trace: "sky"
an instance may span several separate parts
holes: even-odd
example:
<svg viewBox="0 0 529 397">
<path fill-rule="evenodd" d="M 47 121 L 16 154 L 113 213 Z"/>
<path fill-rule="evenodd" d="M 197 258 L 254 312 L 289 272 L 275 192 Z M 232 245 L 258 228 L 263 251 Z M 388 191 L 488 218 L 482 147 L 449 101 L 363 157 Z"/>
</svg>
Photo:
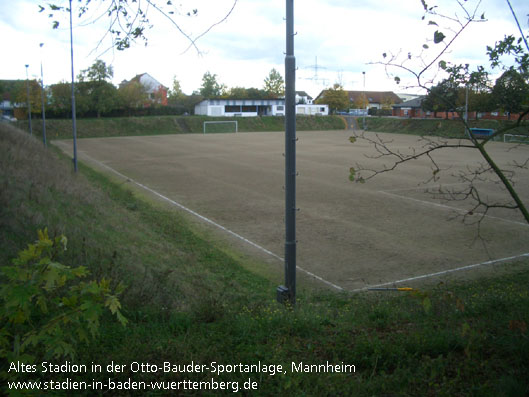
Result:
<svg viewBox="0 0 529 397">
<path fill-rule="evenodd" d="M 189 94 L 200 88 L 204 72 L 216 74 L 219 82 L 229 87 L 263 88 L 263 81 L 273 67 L 284 76 L 285 26 L 285 0 L 173 0 L 176 6 L 172 22 L 153 7 L 147 7 L 146 0 L 140 0 L 153 27 L 145 32 L 149 42 L 138 41 L 125 51 L 113 49 L 111 35 L 105 35 L 110 23 L 105 11 L 111 0 L 92 0 L 88 12 L 78 18 L 79 1 L 73 0 L 74 75 L 89 67 L 99 58 L 114 69 L 112 82 L 116 85 L 141 73 L 148 73 L 170 89 L 176 77 L 185 93 Z M 364 90 L 421 93 L 413 76 L 397 67 L 387 68 L 379 63 L 394 55 L 400 55 L 398 63 L 417 71 L 435 59 L 444 44 L 433 44 L 434 31 L 441 30 L 446 36 L 444 43 L 448 43 L 459 26 L 453 19 L 463 20 L 466 14 L 456 0 L 426 0 L 429 6 L 437 5 L 436 11 L 444 16 L 425 16 L 421 0 L 298 0 L 294 2 L 295 20 L 296 89 L 315 97 L 324 89 L 338 82 L 347 90 Z M 50 18 L 48 9 L 39 14 L 39 6 L 51 2 L 46 0 L 0 0 L 0 34 L 2 38 L 0 79 L 26 79 L 26 68 L 30 78 L 41 78 L 41 62 L 45 85 L 71 80 L 69 15 L 61 12 Z M 441 59 L 459 64 L 487 65 L 486 48 L 510 34 L 520 35 L 506 0 L 460 0 L 479 20 L 484 13 L 485 21 L 470 24 L 456 39 L 450 49 Z M 529 0 L 510 0 L 525 35 L 529 34 Z M 422 82 L 443 78 L 435 66 Z M 196 38 L 210 28 L 209 32 L 198 39 L 194 48 L 178 28 L 189 37 Z M 52 4 L 68 6 L 68 0 L 55 0 Z M 167 7 L 167 0 L 151 0 L 156 4 Z M 60 21 L 58 29 L 51 28 L 54 20 Z M 401 83 L 396 85 L 394 75 L 401 77 Z M 235 6 L 227 19 L 219 23 L 231 10 L 235 2 Z"/>
</svg>

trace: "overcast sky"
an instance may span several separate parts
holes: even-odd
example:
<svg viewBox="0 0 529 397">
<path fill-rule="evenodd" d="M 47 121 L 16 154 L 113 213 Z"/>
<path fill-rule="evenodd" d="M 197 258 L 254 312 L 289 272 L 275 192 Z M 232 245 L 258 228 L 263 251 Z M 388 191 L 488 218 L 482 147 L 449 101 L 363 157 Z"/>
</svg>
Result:
<svg viewBox="0 0 529 397">
<path fill-rule="evenodd" d="M 273 67 L 284 75 L 285 26 L 285 0 L 239 0 L 227 20 L 214 27 L 196 43 L 201 53 L 189 47 L 189 42 L 171 23 L 152 8 L 147 10 L 154 27 L 146 32 L 149 40 L 147 47 L 140 41 L 125 51 L 112 50 L 112 41 L 107 37 L 100 43 L 108 26 L 108 18 L 103 17 L 108 1 L 92 1 L 90 11 L 82 18 L 74 17 L 74 60 L 75 74 L 88 67 L 98 58 L 114 67 L 114 84 L 146 72 L 170 88 L 175 75 L 180 82 L 185 93 L 189 94 L 200 87 L 203 74 L 207 71 L 217 75 L 220 82 L 230 87 L 262 87 L 264 79 Z M 306 91 L 314 97 L 323 89 L 339 81 L 347 90 L 363 90 L 365 73 L 365 89 L 404 92 L 413 82 L 406 74 L 394 69 L 389 71 L 402 77 L 402 83 L 398 86 L 387 75 L 383 66 L 372 64 L 382 60 L 382 54 L 411 53 L 415 63 L 425 43 L 430 47 L 421 55 L 424 60 L 432 60 L 441 47 L 432 43 L 434 31 L 439 28 L 449 37 L 454 24 L 443 18 L 434 19 L 440 26 L 428 25 L 431 16 L 422 21 L 423 9 L 420 0 L 299 0 L 295 3 L 295 54 L 298 67 L 296 89 Z M 26 75 L 25 65 L 29 64 L 29 78 L 40 76 L 40 64 L 42 59 L 45 84 L 71 80 L 68 15 L 61 15 L 59 29 L 54 30 L 47 11 L 40 13 L 38 5 L 47 2 L 35 0 L 0 0 L 0 33 L 2 38 L 0 79 L 24 79 Z M 520 35 L 506 0 L 482 0 L 476 16 L 485 14 L 486 22 L 471 24 L 457 40 L 453 48 L 442 59 L 458 63 L 486 64 L 486 47 L 510 34 Z M 181 4 L 180 13 L 174 14 L 175 21 L 190 37 L 195 37 L 226 15 L 233 6 L 234 0 L 172 0 L 176 4 Z M 529 33 L 529 0 L 510 0 L 525 33 Z M 452 17 L 465 16 L 455 0 L 428 0 L 429 5 L 439 4 L 438 12 Z M 469 0 L 464 3 L 472 13 L 479 1 Z M 188 17 L 185 12 L 198 9 L 197 16 Z M 53 3 L 67 7 L 68 1 L 58 0 Z M 158 4 L 165 4 L 168 0 L 158 0 Z"/>
</svg>

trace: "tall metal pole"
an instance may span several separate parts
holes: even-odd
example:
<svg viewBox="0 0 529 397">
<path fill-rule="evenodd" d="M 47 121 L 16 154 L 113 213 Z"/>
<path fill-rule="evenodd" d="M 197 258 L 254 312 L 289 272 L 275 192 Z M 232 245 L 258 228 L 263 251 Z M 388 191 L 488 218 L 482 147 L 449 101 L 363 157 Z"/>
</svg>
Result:
<svg viewBox="0 0 529 397">
<path fill-rule="evenodd" d="M 295 75 L 296 69 L 294 51 L 294 0 L 286 0 L 286 46 L 285 69 L 285 174 L 285 285 L 277 288 L 279 302 L 289 302 L 294 306 L 296 299 L 296 226 L 295 222 L 296 208 L 296 142 L 295 85 Z"/>
<path fill-rule="evenodd" d="M 77 152 L 77 147 L 76 114 L 76 109 L 74 77 L 74 66 L 73 43 L 72 15 L 72 0 L 69 0 L 70 14 L 70 31 L 71 53 L 71 80 L 72 78 L 71 87 L 71 95 L 72 117 L 73 143 L 73 155 L 74 171 L 76 172 L 78 171 Z"/>
<path fill-rule="evenodd" d="M 29 125 L 30 135 L 32 135 L 32 117 L 31 106 L 30 91 L 29 84 L 28 69 L 29 65 L 27 64 L 25 65 L 26 69 L 26 85 L 27 91 L 28 111 L 28 117 Z"/>
<path fill-rule="evenodd" d="M 366 118 L 365 120 L 367 109 L 367 96 L 365 90 L 365 71 L 362 72 L 363 76 L 363 83 L 364 97 L 366 101 L 364 106 L 363 119 L 363 126 L 362 128 L 365 132 L 366 128 Z"/>
<path fill-rule="evenodd" d="M 465 129 L 466 129 L 465 133 L 468 137 L 469 134 L 467 129 L 468 127 L 468 111 L 469 93 L 469 87 L 467 83 L 465 93 L 465 112 L 464 116 L 465 124 Z"/>
<path fill-rule="evenodd" d="M 45 146 L 47 146 L 46 133 L 45 109 L 45 95 L 44 88 L 43 71 L 42 50 L 41 52 L 41 65 L 40 63 L 41 69 L 41 90 L 42 112 L 42 124 L 43 142 Z M 45 43 L 40 43 L 40 47 L 42 48 L 44 44 Z"/>
</svg>

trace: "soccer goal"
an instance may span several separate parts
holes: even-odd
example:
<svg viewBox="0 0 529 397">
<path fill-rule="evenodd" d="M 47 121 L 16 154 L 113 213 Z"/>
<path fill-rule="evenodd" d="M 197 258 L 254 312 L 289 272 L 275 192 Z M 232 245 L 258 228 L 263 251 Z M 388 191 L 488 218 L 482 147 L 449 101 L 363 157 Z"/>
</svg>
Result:
<svg viewBox="0 0 529 397">
<path fill-rule="evenodd" d="M 235 119 L 231 121 L 203 121 L 203 134 L 212 133 L 229 133 L 238 132 L 238 123 Z"/>
<path fill-rule="evenodd" d="M 504 142 L 517 143 L 522 143 L 529 144 L 529 135 L 522 135 L 508 134 L 504 134 Z"/>
</svg>

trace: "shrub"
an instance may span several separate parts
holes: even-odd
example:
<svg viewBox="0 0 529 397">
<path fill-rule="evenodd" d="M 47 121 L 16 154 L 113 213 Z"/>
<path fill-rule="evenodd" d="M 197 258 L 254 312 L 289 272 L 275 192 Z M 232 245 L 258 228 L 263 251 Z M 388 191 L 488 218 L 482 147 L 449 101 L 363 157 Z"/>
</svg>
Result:
<svg viewBox="0 0 529 397">
<path fill-rule="evenodd" d="M 42 358 L 74 358 L 77 344 L 87 342 L 98 333 L 100 318 L 107 308 L 123 326 L 128 322 L 120 310 L 121 306 L 118 297 L 124 288 L 120 284 L 113 291 L 109 280 L 91 281 L 81 281 L 90 274 L 84 266 L 72 268 L 56 261 L 60 253 L 67 249 L 67 239 L 63 234 L 51 240 L 46 229 L 38 232 L 38 240 L 20 252 L 10 265 L 4 266 L 0 269 L 3 283 L 0 288 L 0 357 L 10 363 L 19 361 L 31 364 Z M 5 367 L 1 377 L 6 377 Z"/>
</svg>

